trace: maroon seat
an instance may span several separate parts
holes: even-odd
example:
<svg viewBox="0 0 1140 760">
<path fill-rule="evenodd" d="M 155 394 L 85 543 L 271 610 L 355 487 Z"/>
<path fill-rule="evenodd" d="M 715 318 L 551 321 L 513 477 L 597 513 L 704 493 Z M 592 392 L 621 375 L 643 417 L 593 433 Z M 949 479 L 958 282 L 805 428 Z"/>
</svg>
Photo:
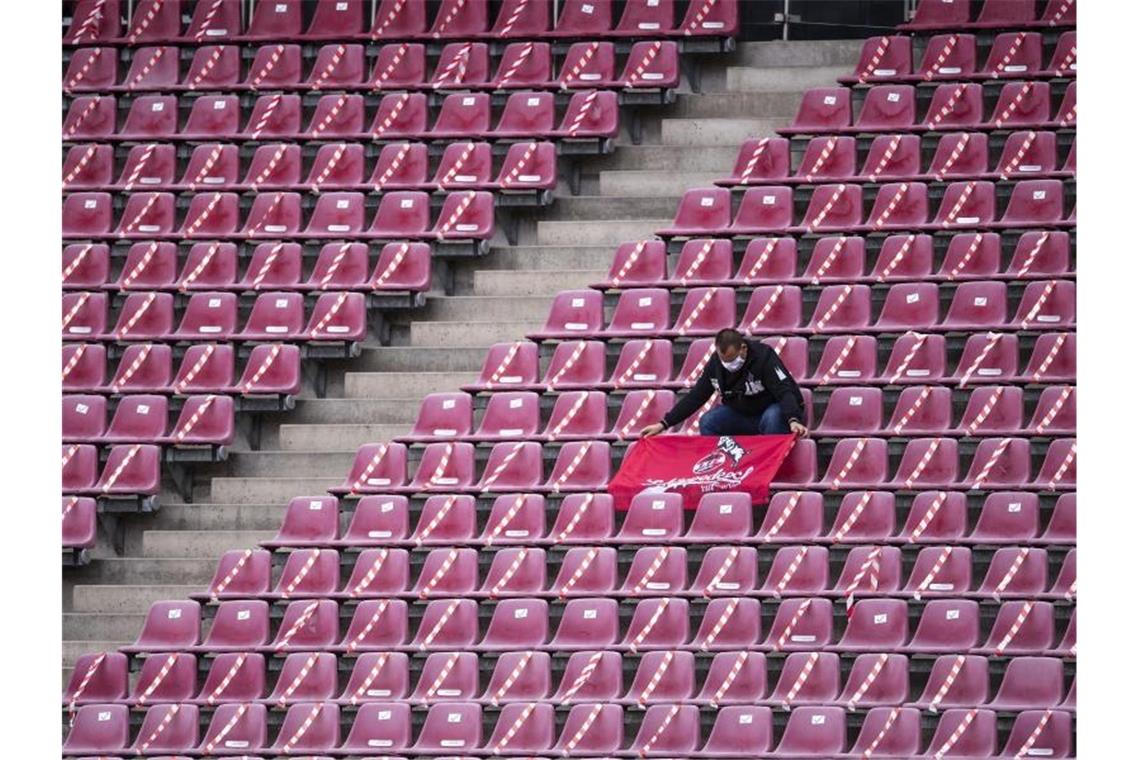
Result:
<svg viewBox="0 0 1140 760">
<path fill-rule="evenodd" d="M 888 134 L 875 136 L 857 178 L 872 182 L 883 180 L 912 178 L 922 174 L 921 163 L 920 139 L 917 135 L 897 134 Z M 879 214 L 872 213 L 871 218 L 876 219 Z"/>
<path fill-rule="evenodd" d="M 633 88 L 648 88 L 666 90 L 674 89 L 680 85 L 681 73 L 677 45 L 674 41 L 637 41 L 632 46 L 624 68 L 618 78 L 618 82 L 623 86 Z"/>
<path fill-rule="evenodd" d="M 904 35 L 892 35 L 871 37 L 865 40 L 852 75 L 839 78 L 841 82 L 862 84 L 875 81 L 890 80 L 909 75 L 912 70 L 912 53 L 911 38 Z"/>
<path fill-rule="evenodd" d="M 605 435 L 607 418 L 606 407 L 606 395 L 600 391 L 578 391 L 558 394 L 542 435 L 547 441 L 595 438 Z M 631 429 L 637 423 L 637 419 L 626 419 L 625 426 Z M 654 419 L 651 411 L 646 419 Z M 659 403 L 658 407 L 663 407 L 664 403 Z M 620 413 L 618 423 L 622 422 Z"/>
<path fill-rule="evenodd" d="M 593 290 L 561 291 L 554 299 L 544 327 L 540 333 L 536 334 L 535 338 L 568 338 L 600 332 L 603 326 L 602 303 L 602 294 Z"/>
<path fill-rule="evenodd" d="M 122 15 L 120 0 L 78 0 L 73 9 L 68 30 L 65 32 L 63 40 L 65 44 L 75 44 L 101 42 L 118 38 L 120 34 Z"/>
<path fill-rule="evenodd" d="M 697 752 L 700 740 L 700 711 L 696 705 L 671 705 L 659 704 L 648 706 L 629 751 L 640 757 L 665 757 L 686 756 Z"/>
<path fill-rule="evenodd" d="M 800 706 L 792 709 L 782 737 L 774 753 L 776 757 L 832 756 L 843 753 L 846 742 L 846 721 L 843 709 L 839 707 L 817 706 Z"/>
<path fill-rule="evenodd" d="M 543 645 L 548 637 L 548 603 L 541 599 L 508 599 L 499 602 L 495 607 L 485 633 L 478 645 L 481 650 L 530 650 Z"/>
<path fill-rule="evenodd" d="M 843 690 L 836 700 L 850 709 L 859 707 L 894 706 L 907 702 L 909 691 L 908 660 L 905 655 L 895 653 L 867 654 L 856 655 Z"/>
<path fill-rule="evenodd" d="M 592 140 L 617 138 L 619 130 L 619 117 L 617 93 L 611 90 L 594 90 L 578 91 L 571 96 L 561 122 L 552 135 L 563 140 Z"/>
<path fill-rule="evenodd" d="M 887 540 L 895 534 L 895 497 L 890 491 L 850 491 L 844 494 L 830 532 L 826 535 L 825 540 L 831 543 L 853 542 L 858 543 L 879 542 Z"/>
<path fill-rule="evenodd" d="M 875 438 L 844 438 L 837 443 L 827 470 L 823 477 L 822 483 L 830 489 L 872 487 L 880 485 L 888 479 L 887 443 L 885 439 Z"/>
<path fill-rule="evenodd" d="M 904 387 L 897 400 L 891 418 L 885 429 L 893 435 L 941 435 L 952 429 L 952 391 L 948 388 L 937 386 Z"/>
<path fill-rule="evenodd" d="M 353 668 L 343 691 L 336 701 L 341 704 L 353 706 L 382 699 L 403 699 L 408 692 L 408 655 L 398 652 L 371 652 L 360 654 L 354 661 Z M 397 741 L 390 733 L 383 734 L 375 729 L 390 722 L 397 725 L 400 721 L 396 717 L 401 707 L 406 711 L 406 737 L 410 738 L 410 707 L 405 704 L 396 704 L 388 716 L 380 717 L 379 711 L 359 711 L 357 720 L 345 741 L 344 749 L 361 750 L 368 742 L 359 742 L 366 726 L 374 727 L 367 734 L 378 741 L 384 734 Z M 403 745 L 394 743 L 388 746 L 398 747 Z"/>
<path fill-rule="evenodd" d="M 814 651 L 830 643 L 832 634 L 832 604 L 830 600 L 816 597 L 799 599 L 784 599 L 779 605 L 765 641 L 761 646 L 776 652 Z"/>
<path fill-rule="evenodd" d="M 336 550 L 312 548 L 294 550 L 290 552 L 276 584 L 268 594 L 271 598 L 283 600 L 293 598 L 320 597 L 328 596 L 336 592 L 340 585 L 340 559 Z"/>
<path fill-rule="evenodd" d="M 1004 213 L 997 226 L 1020 228 L 1027 227 L 1050 226 L 1060 223 L 1064 220 L 1064 211 L 1063 182 L 1058 179 L 1043 179 L 1041 180 L 1025 180 L 1015 184 Z"/>
<path fill-rule="evenodd" d="M 98 339 L 104 337 L 106 325 L 108 299 L 106 294 L 102 293 L 85 291 L 76 293 L 65 293 L 62 299 L 62 331 L 64 336 L 90 336 Z"/>
<path fill-rule="evenodd" d="M 861 599 L 855 603 L 850 612 L 846 628 L 840 641 L 834 645 L 837 650 L 846 652 L 855 651 L 892 651 L 905 645 L 908 635 L 907 612 L 907 601 L 899 599 Z"/>
<path fill-rule="evenodd" d="M 72 193 L 64 200 L 62 213 L 63 223 L 63 233 L 65 238 L 81 238 L 106 236 L 111 232 L 112 210 L 110 194 L 101 192 Z"/>
<path fill-rule="evenodd" d="M 472 542 L 476 536 L 475 499 L 468 495 L 449 494 L 432 496 L 425 500 L 418 522 L 411 534 L 410 539 L 417 545 L 425 545 Z"/>
<path fill-rule="evenodd" d="M 876 261 L 870 275 L 876 282 L 888 282 L 894 280 L 904 280 L 925 279 L 933 272 L 933 238 L 926 234 L 897 234 L 886 237 L 883 241 Z"/>
<path fill-rule="evenodd" d="M 672 226 L 666 230 L 659 231 L 659 234 L 689 236 L 709 232 L 715 233 L 727 229 L 731 221 L 731 194 L 727 189 L 717 188 L 707 188 L 696 190 L 687 190 L 680 201 Z"/>
<path fill-rule="evenodd" d="M 114 167 L 112 146 L 92 143 L 74 145 L 69 148 L 63 165 L 63 187 L 68 190 L 76 190 L 95 189 L 112 184 Z"/>
<path fill-rule="evenodd" d="M 814 311 L 807 325 L 807 329 L 813 333 L 846 332 L 857 332 L 869 328 L 871 319 L 871 291 L 868 285 L 858 284 L 826 285 L 821 291 Z M 901 286 L 892 286 L 892 290 Z"/>
<path fill-rule="evenodd" d="M 747 189 L 741 199 L 740 204 L 728 232 L 735 235 L 753 235 L 783 232 L 794 226 L 792 188 L 785 186 L 760 186 Z M 829 194 L 834 192 L 836 186 L 827 186 Z M 817 193 L 824 188 L 817 188 L 813 195 L 813 201 Z M 808 224 L 813 217 L 806 217 L 804 224 Z M 847 210 L 846 204 L 840 204 Z M 709 232 L 716 232 L 715 228 Z"/>
<path fill-rule="evenodd" d="M 141 96 L 132 102 L 124 122 L 117 132 L 117 137 L 121 139 L 148 140 L 158 138 L 169 138 L 176 133 L 178 124 L 177 97 L 170 95 L 149 95 Z"/>
<path fill-rule="evenodd" d="M 1046 82 L 1025 81 L 1027 82 L 1011 82 L 1003 86 L 987 126 L 992 128 L 1003 129 L 1020 126 L 1033 128 L 1049 124 L 1051 111 L 1050 85 Z"/>
<path fill-rule="evenodd" d="M 988 701 L 989 689 L 989 678 L 986 658 L 979 655 L 945 654 L 935 658 L 921 696 L 913 705 L 922 709 L 936 710 L 945 709 L 947 713 L 953 712 L 954 708 L 975 707 Z M 939 726 L 938 733 L 942 733 L 944 726 Z"/>
<path fill-rule="evenodd" d="M 83 550 L 93 548 L 97 542 L 97 526 L 96 501 L 90 497 L 64 496 L 62 504 L 62 546 L 66 549 Z"/>
<path fill-rule="evenodd" d="M 266 706 L 262 704 L 236 703 L 238 704 L 222 704 L 215 710 L 201 743 L 193 752 L 203 755 L 230 754 L 234 752 L 260 751 L 267 746 L 267 717 Z"/>
<path fill-rule="evenodd" d="M 1024 547 L 1003 547 L 995 552 L 986 574 L 976 593 L 1000 598 L 1005 597 L 1040 596 L 1045 595 L 1047 587 L 1048 565 L 1047 554 L 1044 549 Z"/>
<path fill-rule="evenodd" d="M 1016 716 L 1001 757 L 1024 756 L 1032 752 L 1041 755 L 1047 754 L 1054 757 L 1070 757 L 1072 749 L 1072 713 L 1062 710 L 1047 709 L 1023 711 Z"/>
<path fill-rule="evenodd" d="M 400 599 L 362 600 L 356 607 L 344 637 L 336 647 L 324 647 L 349 654 L 362 653 L 372 651 L 386 651 L 405 644 L 407 639 L 408 625 L 407 603 Z M 436 601 L 428 602 L 429 612 L 431 607 Z"/>
<path fill-rule="evenodd" d="M 1051 491 L 1060 489 L 1065 490 L 1075 488 L 1076 482 L 1076 438 L 1054 439 L 1050 444 L 1033 486 Z"/>
<path fill-rule="evenodd" d="M 771 286 L 765 285 L 754 289 L 737 329 L 750 335 L 769 333 L 785 333 L 799 329 L 802 317 L 802 295 L 800 287 L 780 285 Z"/>
<path fill-rule="evenodd" d="M 196 698 L 188 700 L 200 705 L 216 706 L 229 703 L 253 702 L 262 699 L 266 690 L 266 667 L 264 654 L 250 652 L 220 653 L 210 659 L 209 671 Z"/>
<path fill-rule="evenodd" d="M 547 539 L 556 542 L 605 542 L 613 535 L 614 523 L 612 508 L 612 498 L 607 494 L 568 494 L 561 502 L 558 512 Z"/>
<path fill-rule="evenodd" d="M 969 334 L 956 370 L 951 377 L 960 387 L 985 382 L 1005 382 L 1017 375 L 1018 357 L 1018 345 L 1016 335 L 992 332 Z"/>
<path fill-rule="evenodd" d="M 570 0 L 563 6 L 550 37 L 569 37 L 586 38 L 604 36 L 610 31 L 613 22 L 611 0 L 602 0 L 598 2 L 587 2 L 583 0 Z"/>
<path fill-rule="evenodd" d="M 570 707 L 562 732 L 554 746 L 555 751 L 566 754 L 576 750 L 584 754 L 611 755 L 617 753 L 624 743 L 623 736 L 624 711 L 620 705 L 601 701 L 596 703 L 576 704 Z M 620 660 L 617 664 L 620 678 Z"/>
<path fill-rule="evenodd" d="M 221 90 L 236 89 L 239 85 L 241 70 L 241 51 L 237 45 L 201 45 L 194 50 L 192 61 L 177 89 L 190 90 Z M 192 25 L 186 36 L 200 34 L 202 38 L 213 35 L 224 41 L 226 37 L 238 33 L 241 27 L 236 19 L 230 30 L 221 25 L 209 29 L 201 25 L 196 28 Z M 233 0 L 213 0 L 209 3 L 195 5 L 195 22 L 199 22 L 198 16 L 202 12 L 209 12 L 211 5 L 221 9 L 214 17 L 222 24 L 226 23 L 226 7 L 238 10 Z M 203 39 L 194 40 L 201 43 Z"/>
<path fill-rule="evenodd" d="M 486 577 L 480 587 L 479 592 L 493 599 L 508 595 L 540 595 L 546 588 L 546 554 L 543 549 L 535 548 L 519 547 L 499 550 L 494 556 Z"/>
<path fill-rule="evenodd" d="M 83 392 L 93 390 L 103 385 L 106 373 L 106 348 L 100 344 L 84 344 L 64 344 L 62 348 L 62 389 L 66 392 Z M 169 355 L 167 355 L 167 372 L 169 375 Z"/>
<path fill-rule="evenodd" d="M 190 751 L 197 745 L 199 738 L 199 709 L 197 705 L 173 703 L 152 706 L 147 710 L 135 741 L 129 751 L 137 755 L 159 752 L 170 752 L 174 753 Z"/>
<path fill-rule="evenodd" d="M 978 603 L 970 600 L 956 599 L 943 600 L 935 599 L 926 603 L 912 637 L 906 647 L 906 651 L 929 653 L 957 653 L 968 650 L 977 644 L 980 628 Z"/>
<path fill-rule="evenodd" d="M 890 485 L 905 489 L 942 487 L 958 482 L 958 462 L 957 441 L 951 438 L 941 437 L 912 439 L 908 442 L 896 471 L 895 477 Z"/>
<path fill-rule="evenodd" d="M 179 75 L 178 48 L 173 46 L 147 46 L 135 49 L 131 59 L 131 65 L 120 87 L 126 91 L 147 90 L 170 90 L 177 86 Z M 174 6 L 164 4 L 169 8 Z"/>
<path fill-rule="evenodd" d="M 877 388 L 836 388 L 828 399 L 823 416 L 815 429 L 817 435 L 856 435 L 860 433 L 875 433 L 883 429 L 883 410 L 882 391 Z"/>
<path fill-rule="evenodd" d="M 100 652 L 81 655 L 77 658 L 63 693 L 62 700 L 71 710 L 80 705 L 113 702 L 126 698 L 128 688 L 127 656 L 119 652 Z"/>
<path fill-rule="evenodd" d="M 718 180 L 716 184 L 733 186 L 738 185 L 763 184 L 788 177 L 790 172 L 790 144 L 787 138 L 778 137 L 770 138 L 753 138 L 745 141 L 741 146 L 731 176 L 723 180 Z"/>
<path fill-rule="evenodd" d="M 569 651 L 582 650 L 592 650 L 615 646 L 618 641 L 619 632 L 618 609 L 616 599 L 592 598 L 572 599 L 565 604 L 563 615 L 554 636 L 549 643 L 550 648 Z"/>
<path fill-rule="evenodd" d="M 1006 655 L 1042 654 L 1051 648 L 1055 639 L 1054 606 L 1051 602 L 1026 600 L 1003 602 L 992 625 L 988 639 L 976 652 L 1001 656 Z"/>
<path fill-rule="evenodd" d="M 116 129 L 117 111 L 116 98 L 110 95 L 102 96 L 83 96 L 73 99 L 63 122 L 62 135 L 64 140 L 105 139 L 113 135 Z"/>
<path fill-rule="evenodd" d="M 614 82 L 615 72 L 614 46 L 612 42 L 598 41 L 577 42 L 570 45 L 567 51 L 560 71 L 555 80 L 562 89 L 603 87 Z"/>
<path fill-rule="evenodd" d="M 461 477 L 457 487 L 468 487 L 481 491 L 503 491 L 534 490 L 541 484 L 543 473 L 541 444 L 531 441 L 497 442 L 488 456 L 481 478 L 475 484 L 474 477 L 466 479 Z"/>
<path fill-rule="evenodd" d="M 1042 37 L 1040 33 L 1021 30 L 1023 31 L 1000 33 L 994 36 L 987 60 L 978 73 L 982 76 L 996 78 L 1035 76 L 1042 70 Z"/>
<path fill-rule="evenodd" d="M 909 230 L 920 229 L 926 226 L 929 215 L 929 204 L 926 184 L 919 182 L 900 182 L 881 185 L 877 193 L 874 204 L 863 228 L 871 232 L 894 230 Z M 859 225 L 856 220 L 853 225 Z"/>
<path fill-rule="evenodd" d="M 775 554 L 765 580 L 759 590 L 779 598 L 786 595 L 809 595 L 822 593 L 828 585 L 828 551 L 824 546 L 801 546 L 780 547 Z"/>
<path fill-rule="evenodd" d="M 916 106 L 915 87 L 908 85 L 873 85 L 867 90 L 861 109 L 853 124 L 853 130 L 863 132 L 877 132 L 908 128 L 916 122 Z"/>
<path fill-rule="evenodd" d="M 981 84 L 960 82 L 937 85 L 926 113 L 919 124 L 929 130 L 961 130 L 982 125 L 984 120 L 983 89 Z"/>
<path fill-rule="evenodd" d="M 872 707 L 864 717 L 859 734 L 850 751 L 852 755 L 859 754 L 866 756 L 915 756 L 920 752 L 922 739 L 921 728 L 922 715 L 918 709 L 907 707 L 883 707 Z"/>
<path fill-rule="evenodd" d="M 68 734 L 63 743 L 63 751 L 67 756 L 102 755 L 111 752 L 126 752 L 130 737 L 129 708 L 125 705 L 114 705 L 92 704 L 80 706 L 76 712 Z"/>
<path fill-rule="evenodd" d="M 363 550 L 358 555 L 351 575 L 339 595 L 350 599 L 378 597 L 385 597 L 405 593 L 409 587 L 410 570 L 407 550 L 381 548 Z M 385 540 L 379 534 L 387 532 L 389 539 L 399 540 L 404 538 L 406 529 L 402 532 L 389 530 L 363 531 L 365 540 L 372 543 Z M 343 543 L 347 544 L 361 531 L 347 531 Z"/>
<path fill-rule="evenodd" d="M 807 90 L 802 97 L 797 113 L 791 125 L 786 130 L 778 130 L 781 134 L 828 133 L 849 127 L 852 118 L 850 90 L 842 87 L 821 87 Z"/>
<path fill-rule="evenodd" d="M 696 4 L 690 2 L 684 18 L 678 28 L 679 32 L 685 36 L 710 36 L 714 37 L 735 36 L 739 30 L 739 9 L 736 3 L 717 2 Z"/>
<path fill-rule="evenodd" d="M 141 631 L 133 644 L 122 649 L 126 652 L 165 652 L 183 650 L 196 646 L 199 640 L 200 614 L 200 604 L 192 601 L 163 601 L 152 603 L 149 609 Z"/>
</svg>

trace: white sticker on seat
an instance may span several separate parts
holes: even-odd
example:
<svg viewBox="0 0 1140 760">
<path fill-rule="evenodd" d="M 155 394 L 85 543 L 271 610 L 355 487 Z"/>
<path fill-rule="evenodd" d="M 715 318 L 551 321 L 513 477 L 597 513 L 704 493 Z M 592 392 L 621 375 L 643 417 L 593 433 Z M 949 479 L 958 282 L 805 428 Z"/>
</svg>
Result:
<svg viewBox="0 0 1140 760">
<path fill-rule="evenodd" d="M 946 611 L 945 620 L 955 620 L 959 619 L 960 615 L 960 609 L 949 609 Z"/>
<path fill-rule="evenodd" d="M 587 609 L 583 611 L 583 619 L 590 620 L 597 618 L 597 609 Z"/>
<path fill-rule="evenodd" d="M 574 322 L 565 323 L 564 328 L 567 330 L 579 331 L 586 330 L 588 326 L 586 323 Z"/>
<path fill-rule="evenodd" d="M 824 725 L 826 721 L 826 714 L 813 714 L 811 717 L 811 725 Z"/>
<path fill-rule="evenodd" d="M 835 105 L 838 99 L 833 95 L 824 96 L 823 101 L 825 105 Z"/>
<path fill-rule="evenodd" d="M 478 230 L 478 225 L 470 223 L 460 223 L 455 226 L 455 230 L 463 232 L 472 232 Z"/>
<path fill-rule="evenodd" d="M 655 323 L 649 322 L 632 322 L 631 325 L 632 329 L 639 330 L 646 330 L 653 329 Z"/>
<path fill-rule="evenodd" d="M 391 689 L 368 689 L 365 693 L 369 696 L 391 696 Z M 387 720 L 390 716 L 390 711 L 382 710 L 377 716 L 379 720 Z"/>
<path fill-rule="evenodd" d="M 652 509 L 656 511 L 663 510 L 665 507 L 665 500 L 654 500 L 651 505 Z"/>
<path fill-rule="evenodd" d="M 710 207 L 714 205 L 715 200 L 712 196 L 708 196 L 700 198 L 700 207 Z"/>
<path fill-rule="evenodd" d="M 240 610 L 237 614 L 237 621 L 243 621 L 250 619 L 250 610 Z"/>
<path fill-rule="evenodd" d="M 504 531 L 504 535 L 509 538 L 522 538 L 527 537 L 531 534 L 528 530 L 520 529 L 512 529 Z"/>
<path fill-rule="evenodd" d="M 909 377 L 926 377 L 930 375 L 930 369 L 908 369 L 905 374 Z"/>
<path fill-rule="evenodd" d="M 466 183 L 472 183 L 477 181 L 477 177 L 474 175 L 454 175 L 453 181 L 457 182 Z"/>
<path fill-rule="evenodd" d="M 375 530 L 368 532 L 368 537 L 373 538 L 388 538 L 392 537 L 392 531 L 384 530 Z M 387 696 L 386 692 L 384 695 Z"/>
<path fill-rule="evenodd" d="M 733 510 L 733 504 L 719 504 L 718 507 L 718 514 L 724 515 L 731 514 Z"/>
<path fill-rule="evenodd" d="M 180 619 L 182 615 L 182 610 L 179 608 L 176 608 L 168 610 L 167 617 L 172 620 L 176 619 Z"/>
<path fill-rule="evenodd" d="M 503 376 L 498 380 L 502 384 L 518 384 L 522 382 L 522 376 Z"/>
<path fill-rule="evenodd" d="M 814 643 L 817 641 L 817 637 L 814 635 L 801 634 L 799 635 L 793 635 L 789 638 L 795 643 Z"/>
<path fill-rule="evenodd" d="M 657 22 L 641 22 L 637 25 L 639 30 L 659 30 L 661 25 Z M 650 0 L 651 4 L 656 4 L 656 0 Z"/>
<path fill-rule="evenodd" d="M 766 195 L 762 197 L 762 205 L 775 205 L 776 199 L 775 195 Z"/>
<path fill-rule="evenodd" d="M 845 378 L 854 378 L 861 377 L 861 372 L 857 370 L 840 370 L 836 373 L 838 377 Z"/>
<path fill-rule="evenodd" d="M 1028 173 L 1034 173 L 1042 171 L 1042 167 L 1039 165 L 1025 164 L 1018 167 L 1018 171 Z"/>
<path fill-rule="evenodd" d="M 112 712 L 108 711 L 102 711 L 97 714 L 97 720 L 100 722 L 105 722 L 111 719 Z"/>
<path fill-rule="evenodd" d="M 1040 322 L 1049 323 L 1055 323 L 1060 322 L 1061 318 L 1059 315 L 1046 315 L 1040 314 L 1036 317 L 1036 321 Z"/>
<path fill-rule="evenodd" d="M 149 405 L 145 404 L 140 404 L 135 408 L 139 414 L 149 414 L 150 409 Z"/>
<path fill-rule="evenodd" d="M 598 81 L 602 78 L 600 73 L 591 73 L 587 72 L 579 74 L 579 79 L 586 81 Z"/>
<path fill-rule="evenodd" d="M 588 15 L 592 15 L 594 11 L 594 6 L 591 4 L 583 4 L 581 7 L 582 12 Z"/>
<path fill-rule="evenodd" d="M 655 381 L 659 378 L 656 374 L 639 373 L 635 373 L 633 377 L 636 381 L 642 382 Z"/>
<path fill-rule="evenodd" d="M 523 407 L 523 399 L 519 398 L 509 399 L 509 409 L 515 409 Z"/>
<path fill-rule="evenodd" d="M 282 233 L 286 231 L 287 227 L 281 224 L 274 224 L 270 225 L 265 225 L 265 232 L 278 233 Z"/>
<path fill-rule="evenodd" d="M 665 535 L 666 531 L 664 528 L 646 528 L 642 530 L 642 536 L 653 537 Z"/>
<path fill-rule="evenodd" d="M 862 396 L 853 396 L 849 398 L 849 406 L 862 406 L 864 400 Z"/>
<path fill-rule="evenodd" d="M 155 102 L 151 104 L 151 108 L 152 112 L 163 112 L 165 104 L 162 102 Z"/>
<path fill-rule="evenodd" d="M 669 584 L 664 582 L 648 582 L 646 585 L 647 588 L 651 590 L 665 590 L 669 588 Z"/>
<path fill-rule="evenodd" d="M 980 222 L 980 218 L 975 216 L 976 217 L 961 217 L 955 220 L 958 224 L 972 224 Z"/>
<path fill-rule="evenodd" d="M 325 328 L 327 333 L 334 334 L 343 334 L 349 332 L 350 327 L 346 325 L 330 325 Z"/>
<path fill-rule="evenodd" d="M 540 175 L 531 175 L 519 175 L 518 180 L 522 182 L 526 182 L 531 183 L 538 182 L 542 179 Z"/>
<path fill-rule="evenodd" d="M 311 500 L 309 503 L 309 509 L 312 511 L 320 511 L 324 506 L 322 502 L 318 500 Z"/>
<path fill-rule="evenodd" d="M 148 233 L 157 233 L 161 229 L 159 225 L 149 224 L 145 224 L 138 227 L 139 232 Z"/>
<path fill-rule="evenodd" d="M 1046 191 L 1042 190 L 1034 190 L 1032 196 L 1034 200 L 1044 200 L 1046 197 Z"/>
<path fill-rule="evenodd" d="M 888 93 L 887 98 L 888 102 L 897 103 L 900 99 L 900 94 L 896 92 L 891 92 L 893 93 Z"/>
<path fill-rule="evenodd" d="M 225 740 L 224 745 L 228 748 L 238 748 L 242 749 L 247 748 L 251 745 L 248 740 Z"/>
<path fill-rule="evenodd" d="M 222 332 L 221 326 L 211 325 L 204 325 L 199 327 L 198 332 L 201 334 L 217 334 Z"/>
<path fill-rule="evenodd" d="M 347 232 L 351 229 L 349 225 L 345 224 L 331 224 L 327 226 L 327 232 Z"/>
<path fill-rule="evenodd" d="M 745 713 L 739 715 L 738 723 L 742 725 L 749 725 L 753 723 L 753 715 L 749 713 Z"/>
<path fill-rule="evenodd" d="M 1020 513 L 1022 505 L 1020 502 L 1010 502 L 1007 508 L 1008 512 L 1013 513 Z"/>
<path fill-rule="evenodd" d="M 906 303 L 909 304 L 916 303 L 919 299 L 919 293 L 910 293 L 906 295 Z"/>
<path fill-rule="evenodd" d="M 377 747 L 381 748 L 390 747 L 393 745 L 393 741 L 389 739 L 369 739 L 367 743 L 369 747 Z M 378 696 L 388 696 L 390 692 L 387 690 L 381 690 L 385 692 L 383 695 L 375 695 Z M 372 691 L 370 690 L 368 695 L 373 696 Z"/>
<path fill-rule="evenodd" d="M 226 105 L 226 100 L 218 99 L 213 102 L 213 110 L 221 110 L 225 109 Z"/>
<path fill-rule="evenodd" d="M 1001 374 L 1001 368 L 982 368 L 977 370 L 977 374 L 981 376 L 997 376 Z"/>
<path fill-rule="evenodd" d="M 888 617 L 886 613 L 882 613 L 874 615 L 873 620 L 874 624 L 878 625 L 886 623 Z"/>
<path fill-rule="evenodd" d="M 960 74 L 962 71 L 961 67 L 941 67 L 938 69 L 938 73 L 943 74 Z"/>
<path fill-rule="evenodd" d="M 571 308 L 580 308 L 585 306 L 585 299 L 580 297 L 576 297 L 571 299 Z"/>
<path fill-rule="evenodd" d="M 893 76 L 897 73 L 896 69 L 891 68 L 889 69 L 874 69 L 872 73 L 876 76 Z"/>
<path fill-rule="evenodd" d="M 653 301 L 652 297 L 640 297 L 638 300 L 638 307 L 646 307 L 651 305 Z"/>
<path fill-rule="evenodd" d="M 1017 64 L 1015 65 L 1007 65 L 1004 70 L 1010 73 L 1017 73 L 1024 72 L 1028 70 L 1027 66 L 1023 64 Z"/>
<path fill-rule="evenodd" d="M 458 477 L 438 477 L 434 479 L 435 483 L 442 485 L 456 485 L 458 482 Z"/>
<path fill-rule="evenodd" d="M 148 185 L 159 184 L 162 182 L 162 178 L 158 177 L 152 177 L 148 176 L 139 178 L 139 183 Z"/>
<path fill-rule="evenodd" d="M 405 209 L 412 208 L 414 204 L 414 199 L 401 199 L 400 204 L 400 209 Z"/>
<path fill-rule="evenodd" d="M 525 608 L 521 608 L 514 610 L 513 615 L 515 619 L 523 619 L 527 618 L 529 610 Z"/>
<path fill-rule="evenodd" d="M 472 96 L 469 96 L 462 98 L 462 106 L 471 106 L 475 104 L 476 99 Z"/>
<path fill-rule="evenodd" d="M 389 485 L 391 482 L 391 478 L 373 478 L 369 477 L 366 481 L 368 485 L 383 486 Z"/>
<path fill-rule="evenodd" d="M 526 101 L 526 107 L 537 107 L 540 103 L 541 99 L 538 97 L 528 97 Z"/>
<path fill-rule="evenodd" d="M 949 583 L 930 583 L 928 588 L 933 591 L 950 591 L 954 588 L 953 584 Z"/>
<path fill-rule="evenodd" d="M 283 3 L 279 3 L 275 5 L 275 13 L 283 13 L 287 11 L 287 4 Z"/>
<path fill-rule="evenodd" d="M 702 28 L 707 29 L 720 29 L 724 28 L 724 22 L 716 21 L 706 21 L 701 24 Z"/>
<path fill-rule="evenodd" d="M 88 199 L 84 201 L 84 209 L 94 209 L 98 207 L 98 202 L 94 199 Z"/>
</svg>

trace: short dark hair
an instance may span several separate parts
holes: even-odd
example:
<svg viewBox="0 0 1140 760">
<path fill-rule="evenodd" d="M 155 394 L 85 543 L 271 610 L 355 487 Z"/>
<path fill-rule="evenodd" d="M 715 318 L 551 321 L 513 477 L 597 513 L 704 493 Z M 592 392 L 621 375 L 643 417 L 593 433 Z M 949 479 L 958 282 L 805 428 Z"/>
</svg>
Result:
<svg viewBox="0 0 1140 760">
<path fill-rule="evenodd" d="M 718 351 L 724 351 L 730 348 L 739 348 L 744 346 L 745 342 L 745 336 L 740 332 L 733 328 L 724 328 L 717 333 L 715 337 L 715 346 Z"/>
</svg>

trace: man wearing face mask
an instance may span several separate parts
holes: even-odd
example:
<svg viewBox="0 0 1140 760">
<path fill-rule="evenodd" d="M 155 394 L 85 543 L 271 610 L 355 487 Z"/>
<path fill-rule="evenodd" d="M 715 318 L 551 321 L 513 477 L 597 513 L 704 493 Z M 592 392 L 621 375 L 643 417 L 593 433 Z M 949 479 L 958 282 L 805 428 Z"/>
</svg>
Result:
<svg viewBox="0 0 1140 760">
<path fill-rule="evenodd" d="M 719 436 L 793 433 L 799 437 L 807 436 L 801 390 L 774 350 L 761 342 L 746 339 L 744 335 L 735 329 L 727 328 L 717 334 L 715 340 L 716 356 L 710 358 L 697 382 L 687 394 L 679 400 L 661 421 L 645 427 L 640 433 L 644 437 L 656 435 L 682 422 L 703 406 L 714 393 L 720 394 L 721 404 L 700 417 L 699 430 L 701 435 Z"/>
</svg>

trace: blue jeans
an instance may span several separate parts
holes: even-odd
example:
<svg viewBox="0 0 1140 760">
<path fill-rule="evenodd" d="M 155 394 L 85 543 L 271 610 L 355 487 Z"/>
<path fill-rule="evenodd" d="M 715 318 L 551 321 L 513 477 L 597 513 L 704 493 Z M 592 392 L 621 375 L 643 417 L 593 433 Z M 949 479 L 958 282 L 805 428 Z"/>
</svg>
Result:
<svg viewBox="0 0 1140 760">
<path fill-rule="evenodd" d="M 778 403 L 773 403 L 757 416 L 750 416 L 742 414 L 726 406 L 716 407 L 702 416 L 699 422 L 699 431 L 701 435 L 719 436 L 726 435 L 752 435 L 783 434 L 790 433 L 790 427 Z"/>
</svg>

